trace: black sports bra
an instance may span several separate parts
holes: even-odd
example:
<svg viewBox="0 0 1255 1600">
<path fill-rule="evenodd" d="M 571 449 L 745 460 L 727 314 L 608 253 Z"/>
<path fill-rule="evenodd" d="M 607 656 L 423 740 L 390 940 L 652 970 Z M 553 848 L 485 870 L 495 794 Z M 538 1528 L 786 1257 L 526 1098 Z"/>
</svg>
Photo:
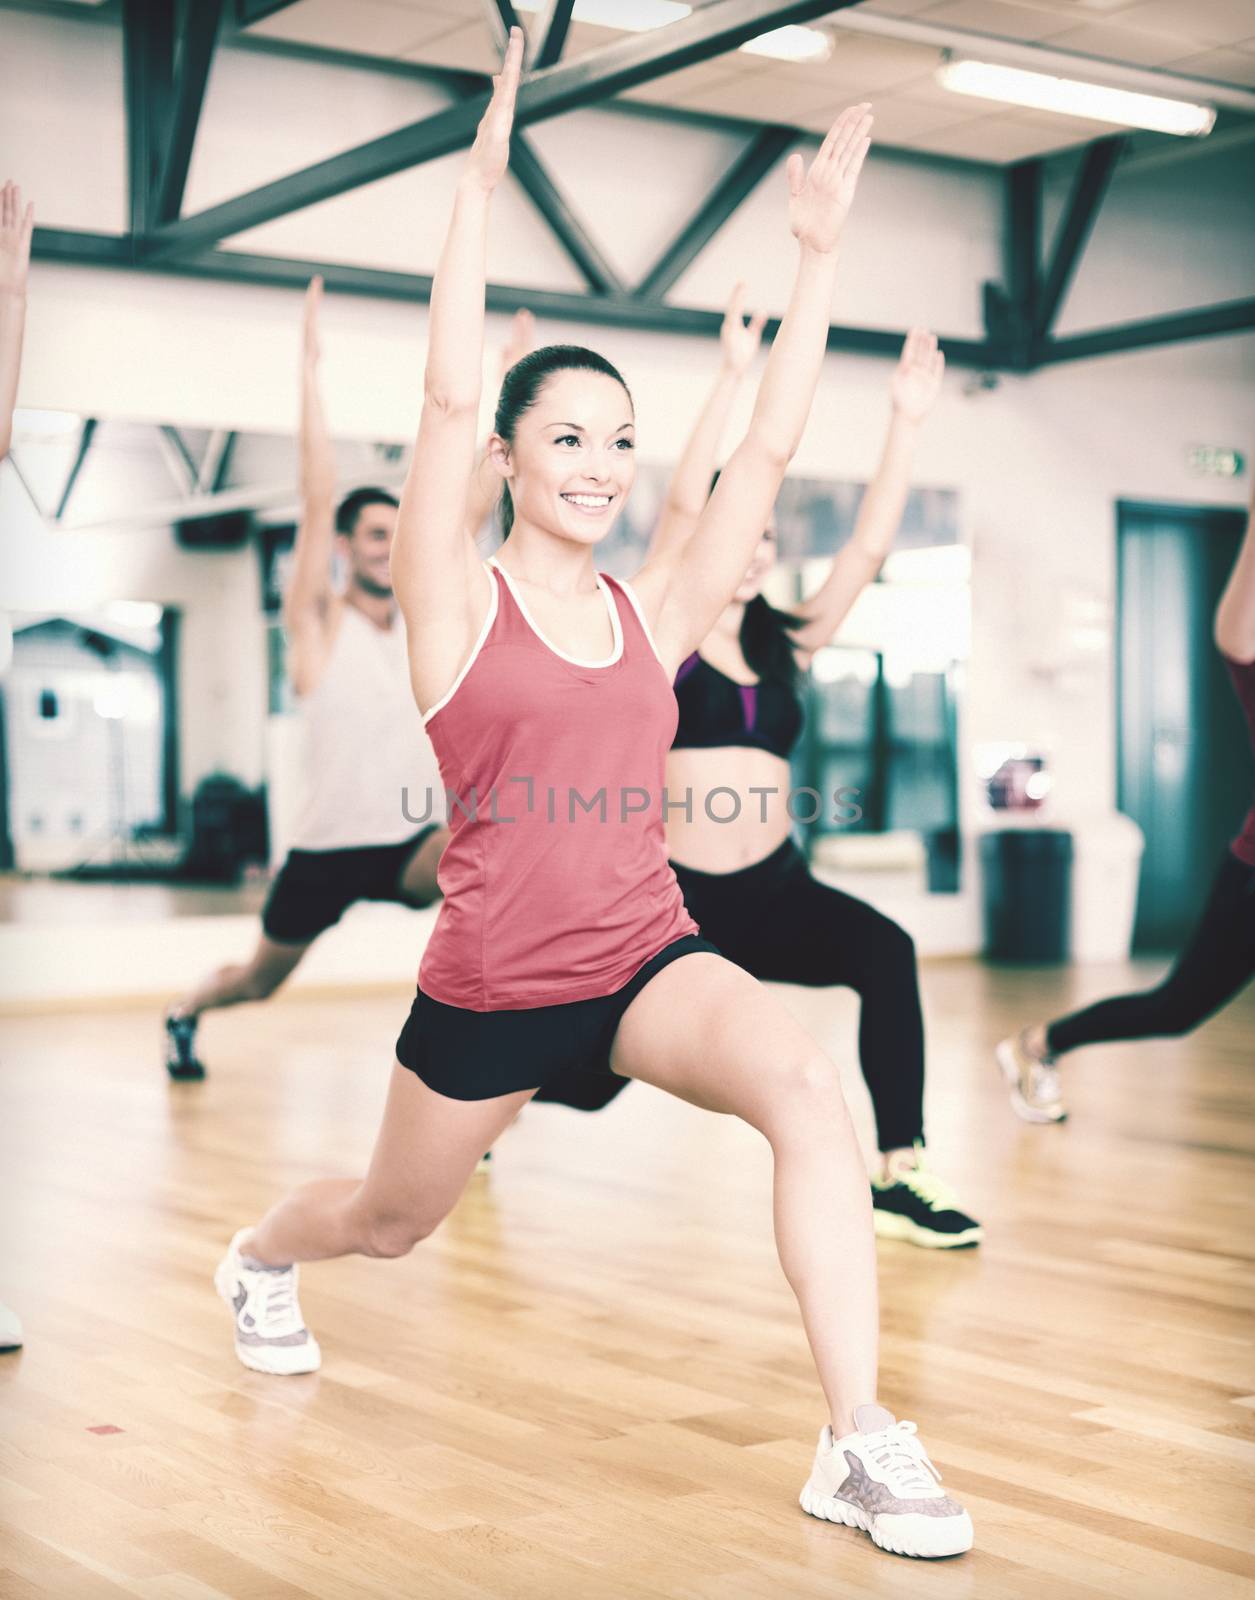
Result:
<svg viewBox="0 0 1255 1600">
<path fill-rule="evenodd" d="M 695 652 L 682 663 L 675 678 L 674 689 L 679 707 L 679 723 L 671 748 L 759 747 L 788 761 L 802 729 L 803 715 L 800 698 L 794 690 L 779 682 L 764 681 L 751 685 L 737 683 Z"/>
</svg>

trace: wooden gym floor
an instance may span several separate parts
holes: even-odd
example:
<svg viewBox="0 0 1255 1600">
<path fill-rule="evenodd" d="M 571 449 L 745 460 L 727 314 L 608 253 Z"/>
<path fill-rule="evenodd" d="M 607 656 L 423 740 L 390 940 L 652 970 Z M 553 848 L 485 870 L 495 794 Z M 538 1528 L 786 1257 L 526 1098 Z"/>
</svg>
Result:
<svg viewBox="0 0 1255 1600">
<path fill-rule="evenodd" d="M 22 1314 L 28 1347 L 0 1358 L 0 1595 L 163 1600 L 471 1600 L 773 1600 L 860 1595 L 989 1600 L 1255 1596 L 1254 1232 L 1255 988 L 1192 1039 L 1094 1050 L 1072 1058 L 1064 1079 L 1074 1116 L 1064 1128 L 1028 1128 L 1012 1118 L 989 1049 L 1013 1024 L 1155 975 L 1158 963 L 1076 973 L 995 971 L 963 961 L 924 967 L 930 1045 L 929 1123 L 934 1162 L 987 1227 L 985 1246 L 956 1256 L 882 1243 L 883 1399 L 912 1419 L 977 1526 L 974 1554 L 928 1565 L 880 1554 L 864 1536 L 806 1518 L 796 1505 L 823 1413 L 798 1318 L 771 1248 L 767 1147 L 747 1129 L 634 1087 L 600 1117 L 544 1106 L 527 1112 L 436 1237 L 403 1263 L 348 1260 L 306 1268 L 302 1304 L 325 1349 L 319 1376 L 269 1379 L 239 1367 L 210 1275 L 231 1232 L 297 1180 L 362 1169 L 408 997 L 291 998 L 211 1017 L 202 1031 L 209 1081 L 172 1087 L 160 1067 L 157 1013 L 120 1011 L 3 1021 L 0 1296 Z M 861 1131 L 871 1128 L 853 1059 L 853 997 L 786 989 L 785 996 L 840 1061 Z"/>
</svg>

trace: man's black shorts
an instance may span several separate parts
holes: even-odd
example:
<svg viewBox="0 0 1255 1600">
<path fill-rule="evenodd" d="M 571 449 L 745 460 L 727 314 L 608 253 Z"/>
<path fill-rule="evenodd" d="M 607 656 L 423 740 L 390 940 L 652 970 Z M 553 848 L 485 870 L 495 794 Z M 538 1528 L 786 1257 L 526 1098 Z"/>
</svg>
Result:
<svg viewBox="0 0 1255 1600">
<path fill-rule="evenodd" d="M 402 875 L 410 859 L 439 824 L 431 823 L 409 839 L 393 845 L 357 847 L 321 851 L 291 850 L 273 883 L 262 914 L 263 929 L 267 937 L 279 943 L 306 944 L 336 923 L 349 907 L 360 899 L 412 904 L 401 891 Z"/>
</svg>

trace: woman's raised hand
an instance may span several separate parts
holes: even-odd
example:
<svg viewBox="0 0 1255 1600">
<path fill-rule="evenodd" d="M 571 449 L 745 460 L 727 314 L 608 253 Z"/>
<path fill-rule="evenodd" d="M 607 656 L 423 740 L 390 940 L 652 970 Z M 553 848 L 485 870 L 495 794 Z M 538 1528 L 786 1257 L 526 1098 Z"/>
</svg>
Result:
<svg viewBox="0 0 1255 1600">
<path fill-rule="evenodd" d="M 869 147 L 872 118 L 869 104 L 863 103 L 843 110 L 825 138 L 808 171 L 800 153 L 791 154 L 787 166 L 790 229 L 803 246 L 823 255 L 835 251 L 854 196 L 860 172 Z"/>
<path fill-rule="evenodd" d="M 752 362 L 758 349 L 766 319 L 766 312 L 755 312 L 746 324 L 744 306 L 746 292 L 744 283 L 737 282 L 729 299 L 721 329 L 720 336 L 725 366 L 738 376 L 743 375 Z"/>
<path fill-rule="evenodd" d="M 528 308 L 518 308 L 512 318 L 508 337 L 501 353 L 501 378 L 503 381 L 507 372 L 535 348 L 535 317 Z"/>
<path fill-rule="evenodd" d="M 319 317 L 323 295 L 324 281 L 320 274 L 310 280 L 305 298 L 303 321 L 303 357 L 307 366 L 316 366 L 320 357 Z"/>
<path fill-rule="evenodd" d="M 515 102 L 522 69 L 524 35 L 519 27 L 511 28 L 501 73 L 493 78 L 493 95 L 479 126 L 466 166 L 464 180 L 490 194 L 507 170 Z"/>
<path fill-rule="evenodd" d="M 940 391 L 946 360 L 935 335 L 923 328 L 915 327 L 908 332 L 899 361 L 891 381 L 891 398 L 895 412 L 911 421 L 922 421 L 932 407 Z"/>
<path fill-rule="evenodd" d="M 0 192 L 0 292 L 25 295 L 30 254 L 34 212 L 33 202 L 22 208 L 20 187 L 10 179 Z"/>
</svg>

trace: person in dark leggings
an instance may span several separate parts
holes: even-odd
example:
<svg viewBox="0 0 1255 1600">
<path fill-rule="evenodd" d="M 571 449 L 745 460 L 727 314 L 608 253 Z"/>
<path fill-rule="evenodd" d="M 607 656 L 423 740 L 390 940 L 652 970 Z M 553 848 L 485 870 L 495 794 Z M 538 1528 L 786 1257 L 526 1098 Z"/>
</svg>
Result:
<svg viewBox="0 0 1255 1600">
<path fill-rule="evenodd" d="M 881 1164 L 872 1184 L 877 1234 L 935 1248 L 975 1245 L 982 1229 L 923 1161 L 924 1034 L 913 940 L 901 926 L 865 902 L 815 880 L 793 838 L 787 807 L 790 756 L 803 726 L 798 680 L 884 563 L 902 516 L 917 432 L 940 391 L 944 363 L 935 338 L 919 328 L 908 336 L 891 384 L 891 414 L 882 459 L 863 500 L 853 534 L 816 593 L 790 615 L 770 606 L 760 591 L 775 560 L 775 529 L 768 526 L 733 601 L 675 677 L 680 722 L 667 765 L 669 855 L 690 914 L 721 952 L 760 980 L 852 988 L 860 997 L 859 1057 L 875 1117 Z M 740 288 L 732 296 L 723 330 L 724 367 L 677 468 L 650 554 L 682 548 L 706 503 L 719 437 L 740 376 L 754 358 L 760 323 L 744 324 Z M 558 1074 L 535 1098 L 598 1110 L 623 1087 Z M 731 812 L 733 800 L 740 806 L 734 821 L 715 821 Z M 691 795 L 691 817 L 681 803 Z"/>
<path fill-rule="evenodd" d="M 1096 1043 L 1187 1035 L 1235 997 L 1255 977 L 1255 804 L 1224 854 L 1197 925 L 1164 979 L 1150 990 L 1109 998 L 1051 1022 L 1032 1025 L 996 1046 L 996 1060 L 1009 1087 L 1013 1109 L 1025 1120 L 1036 1123 L 1059 1122 L 1066 1118 L 1057 1060 L 1066 1053 Z M 1255 498 L 1253 494 L 1244 541 L 1216 613 L 1214 636 L 1242 707 L 1255 751 Z"/>
</svg>

